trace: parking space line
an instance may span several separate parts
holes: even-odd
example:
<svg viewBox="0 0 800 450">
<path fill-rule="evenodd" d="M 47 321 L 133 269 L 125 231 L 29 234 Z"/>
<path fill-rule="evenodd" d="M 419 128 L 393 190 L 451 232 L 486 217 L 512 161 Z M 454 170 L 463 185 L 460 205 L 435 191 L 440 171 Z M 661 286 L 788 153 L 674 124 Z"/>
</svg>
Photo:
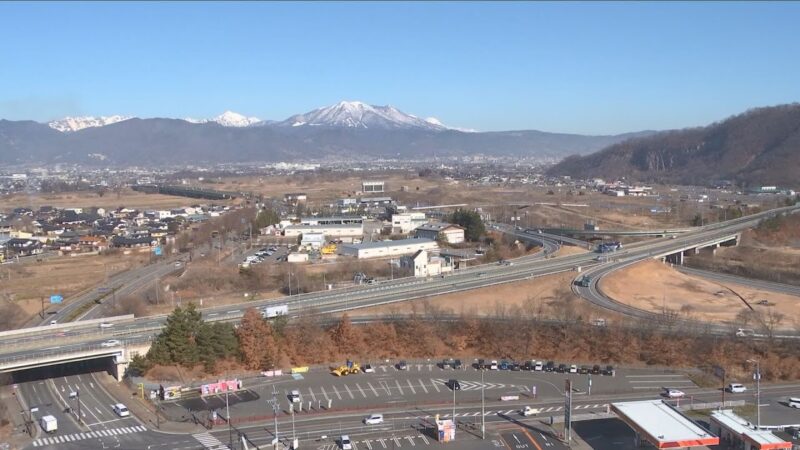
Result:
<svg viewBox="0 0 800 450">
<path fill-rule="evenodd" d="M 388 448 L 387 447 L 385 441 L 385 439 L 381 438 L 379 439 L 377 439 L 381 444 L 384 449 Z"/>
<path fill-rule="evenodd" d="M 363 397 L 363 398 L 367 398 L 367 397 L 364 391 L 358 383 L 356 383 L 356 385 Z"/>
<path fill-rule="evenodd" d="M 417 364 L 417 370 L 420 371 L 422 370 L 422 364 Z"/>
<path fill-rule="evenodd" d="M 438 393 L 440 390 L 438 386 L 437 387 L 437 382 L 433 379 L 431 379 L 432 385 Z"/>
<path fill-rule="evenodd" d="M 386 381 L 381 381 L 380 383 L 384 390 L 386 391 L 387 395 L 391 396 L 391 391 Z"/>
<path fill-rule="evenodd" d="M 425 445 L 429 445 L 429 441 L 428 440 L 425 436 L 420 434 L 419 437 L 420 438 L 422 439 L 425 444 Z"/>
<path fill-rule="evenodd" d="M 342 397 L 339 392 L 334 385 L 333 387 L 332 385 L 335 395 L 339 398 L 337 399 L 342 400 Z"/>
<path fill-rule="evenodd" d="M 324 397 L 325 397 L 326 401 L 329 401 L 330 399 L 330 398 L 327 394 L 323 386 L 320 386 L 321 392 Z"/>
<path fill-rule="evenodd" d="M 354 399 L 354 397 L 348 386 L 345 384 L 344 386 L 348 394 L 351 398 L 352 399 Z"/>
<path fill-rule="evenodd" d="M 401 446 L 400 441 L 398 437 L 393 437 L 392 439 L 395 443 L 396 446 L 399 447 Z"/>
<path fill-rule="evenodd" d="M 404 393 L 400 384 L 399 385 L 399 380 L 395 380 L 397 386 L 399 390 L 400 395 L 404 395 Z"/>
<path fill-rule="evenodd" d="M 421 379 L 418 379 L 418 380 L 420 383 L 421 388 L 422 388 L 427 395 L 428 391 L 423 382 Z"/>
<path fill-rule="evenodd" d="M 379 395 L 376 390 L 371 384 L 372 383 L 367 382 L 368 385 L 371 390 L 376 397 L 379 397 Z"/>
<path fill-rule="evenodd" d="M 415 446 L 415 443 L 412 436 L 405 436 L 406 439 L 410 442 L 412 447 Z"/>
<path fill-rule="evenodd" d="M 311 396 L 313 401 L 316 402 L 317 400 L 313 391 L 311 387 L 309 387 L 309 392 Z"/>
<path fill-rule="evenodd" d="M 367 446 L 369 450 L 373 450 L 372 449 L 370 442 L 372 441 L 364 439 L 366 440 L 363 440 L 363 443 Z"/>
<path fill-rule="evenodd" d="M 414 388 L 411 383 L 410 379 L 407 379 L 407 381 L 408 385 L 412 392 L 412 394 L 416 394 L 416 392 Z"/>
</svg>

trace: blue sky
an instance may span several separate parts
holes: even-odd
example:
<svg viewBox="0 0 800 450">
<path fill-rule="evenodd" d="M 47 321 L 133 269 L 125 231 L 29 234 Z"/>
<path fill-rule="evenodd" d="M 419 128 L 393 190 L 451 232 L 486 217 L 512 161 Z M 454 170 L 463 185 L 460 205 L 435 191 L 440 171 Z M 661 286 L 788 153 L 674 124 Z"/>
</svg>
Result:
<svg viewBox="0 0 800 450">
<path fill-rule="evenodd" d="M 266 119 L 281 119 L 344 99 L 391 105 L 422 117 L 435 116 L 447 124 L 481 130 L 533 129 L 596 134 L 703 125 L 753 107 L 800 101 L 800 2 L 754 3 L 544 3 L 522 2 L 500 3 L 400 3 L 154 3 L 0 3 L 0 118 L 44 121 L 68 115 L 134 115 L 142 117 L 212 117 L 227 109 Z"/>
</svg>

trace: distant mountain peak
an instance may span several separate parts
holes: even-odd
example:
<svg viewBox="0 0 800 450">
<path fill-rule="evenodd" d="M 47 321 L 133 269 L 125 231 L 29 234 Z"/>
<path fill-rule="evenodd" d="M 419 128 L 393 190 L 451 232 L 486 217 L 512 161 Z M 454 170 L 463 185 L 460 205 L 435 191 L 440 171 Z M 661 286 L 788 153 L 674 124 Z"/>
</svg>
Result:
<svg viewBox="0 0 800 450">
<path fill-rule="evenodd" d="M 96 117 L 92 116 L 85 116 L 67 117 L 49 122 L 48 126 L 58 131 L 66 133 L 78 131 L 87 128 L 100 127 L 127 120 L 133 118 L 129 116 L 114 115 L 110 116 L 100 116 Z"/>
<path fill-rule="evenodd" d="M 254 117 L 248 117 L 238 113 L 228 110 L 211 119 L 195 119 L 189 118 L 183 119 L 188 122 L 200 124 L 205 123 L 216 123 L 223 126 L 230 127 L 247 127 L 261 122 L 261 119 Z"/>
<path fill-rule="evenodd" d="M 380 106 L 372 105 L 359 101 L 341 101 L 333 105 L 319 108 L 309 112 L 292 116 L 279 124 L 292 127 L 305 126 L 336 127 L 364 129 L 418 129 L 440 131 L 450 129 L 437 120 L 431 121 L 422 119 L 414 115 L 403 112 L 390 105 Z"/>
</svg>

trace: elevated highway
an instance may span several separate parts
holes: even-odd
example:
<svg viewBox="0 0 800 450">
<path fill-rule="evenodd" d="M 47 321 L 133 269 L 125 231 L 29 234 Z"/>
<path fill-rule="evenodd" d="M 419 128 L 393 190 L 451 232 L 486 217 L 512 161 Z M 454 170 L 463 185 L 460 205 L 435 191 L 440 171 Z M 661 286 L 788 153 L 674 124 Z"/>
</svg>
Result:
<svg viewBox="0 0 800 450">
<path fill-rule="evenodd" d="M 594 252 L 560 257 L 538 254 L 512 260 L 510 265 L 490 264 L 476 266 L 461 270 L 447 276 L 424 279 L 401 279 L 370 285 L 293 296 L 203 309 L 202 314 L 207 321 L 239 321 L 248 307 L 261 307 L 272 304 L 288 304 L 290 317 L 306 314 L 327 314 L 474 289 L 582 268 L 601 276 L 606 273 L 648 258 L 666 257 L 696 248 L 715 245 L 737 238 L 740 231 L 753 226 L 765 218 L 797 211 L 800 205 L 773 210 L 703 227 L 675 238 L 664 238 L 630 245 L 614 255 L 615 261 L 601 264 Z M 24 330 L 25 340 L 19 341 L 19 335 L 9 336 L 0 334 L 0 366 L 4 372 L 28 366 L 46 349 L 54 350 L 65 360 L 93 348 L 110 339 L 119 339 L 123 346 L 140 344 L 156 335 L 164 325 L 167 316 L 152 316 L 126 320 L 114 325 L 110 334 L 98 328 L 96 323 L 90 324 L 79 322 L 69 325 L 69 345 L 54 349 L 59 341 L 58 333 L 66 333 L 63 325 Z M 597 293 L 589 295 L 579 290 L 579 294 L 600 305 L 632 316 L 650 319 L 654 318 L 653 314 L 617 303 Z M 59 358 L 52 356 L 47 362 L 55 362 Z"/>
</svg>

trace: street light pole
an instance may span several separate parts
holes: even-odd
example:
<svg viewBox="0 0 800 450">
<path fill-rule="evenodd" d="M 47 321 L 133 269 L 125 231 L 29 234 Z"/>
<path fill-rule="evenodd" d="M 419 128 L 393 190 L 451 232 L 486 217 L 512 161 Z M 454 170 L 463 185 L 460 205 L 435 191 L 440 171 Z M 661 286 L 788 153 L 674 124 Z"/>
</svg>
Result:
<svg viewBox="0 0 800 450">
<path fill-rule="evenodd" d="M 761 376 L 760 367 L 760 359 L 746 361 L 750 363 L 755 363 L 756 367 L 756 371 L 753 376 L 756 381 L 756 400 L 757 422 L 757 429 L 761 430 L 760 429 L 761 420 L 760 407 L 760 380 Z"/>
<path fill-rule="evenodd" d="M 79 423 L 82 423 L 81 409 L 80 394 L 80 390 L 78 389 L 76 389 L 76 397 L 78 405 L 78 419 Z"/>
<path fill-rule="evenodd" d="M 233 448 L 232 441 L 232 429 L 230 413 L 229 406 L 229 391 L 227 385 L 226 387 L 226 415 L 228 424 L 229 434 L 229 448 Z"/>
<path fill-rule="evenodd" d="M 481 367 L 481 438 L 485 440 L 485 399 L 484 390 L 485 386 L 484 381 L 484 375 L 485 369 Z"/>
<path fill-rule="evenodd" d="M 454 425 L 456 424 L 455 414 L 456 402 L 456 393 L 455 384 L 452 385 L 453 397 L 453 410 L 452 417 Z"/>
</svg>

